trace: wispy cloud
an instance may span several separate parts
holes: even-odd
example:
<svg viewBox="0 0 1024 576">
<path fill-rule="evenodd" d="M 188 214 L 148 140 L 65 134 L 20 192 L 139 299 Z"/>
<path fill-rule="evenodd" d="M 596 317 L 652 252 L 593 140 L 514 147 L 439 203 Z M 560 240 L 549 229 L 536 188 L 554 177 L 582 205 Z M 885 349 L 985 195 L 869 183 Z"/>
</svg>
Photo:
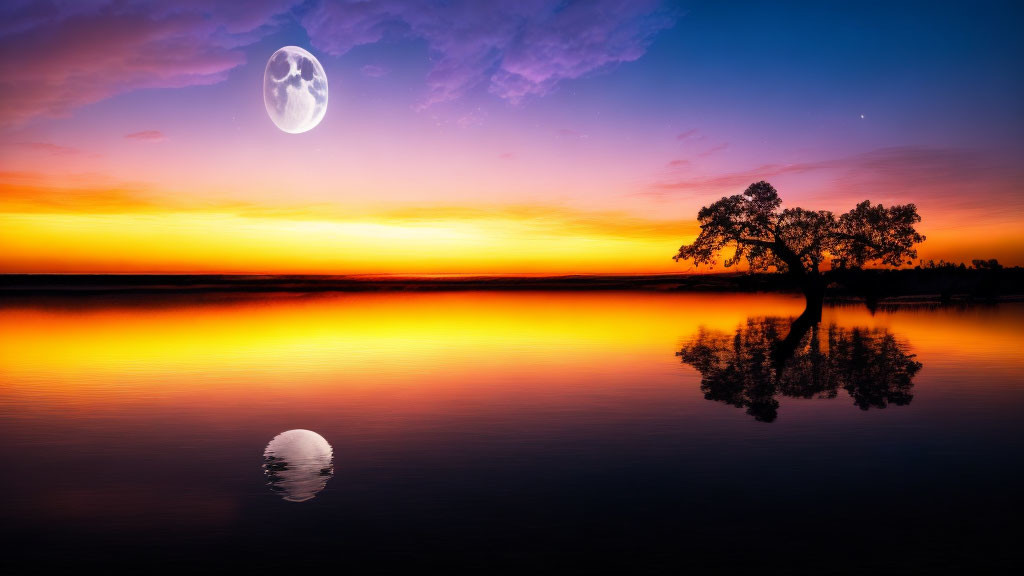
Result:
<svg viewBox="0 0 1024 576">
<path fill-rule="evenodd" d="M 165 135 L 160 130 L 146 130 L 127 134 L 123 137 L 127 139 L 150 142 L 159 142 L 166 139 Z"/>
<path fill-rule="evenodd" d="M 123 182 L 98 174 L 82 174 L 55 176 L 33 172 L 0 171 L 0 213 L 79 214 L 228 214 L 240 217 L 305 221 L 349 222 L 356 221 L 412 226 L 443 226 L 447 223 L 480 223 L 484 225 L 505 222 L 527 227 L 541 234 L 557 236 L 568 235 L 637 238 L 662 237 L 673 238 L 695 232 L 697 225 L 693 221 L 652 219 L 618 211 L 585 210 L 556 204 L 512 204 L 474 205 L 442 203 L 371 209 L 355 212 L 351 207 L 330 203 L 269 204 L 227 199 L 201 199 L 165 192 L 143 183 Z"/>
<path fill-rule="evenodd" d="M 158 209 L 166 203 L 142 185 L 115 181 L 98 173 L 50 175 L 42 173 L 22 171 L 0 171 L 0 212 L 39 213 L 114 213 L 137 212 Z"/>
<path fill-rule="evenodd" d="M 983 202 L 988 212 L 1005 211 L 1017 214 L 1024 209 L 1024 203 L 1014 185 L 1024 177 L 1024 170 L 1012 163 L 975 150 L 910 146 L 882 148 L 846 157 L 788 164 L 765 164 L 754 168 L 717 174 L 674 177 L 655 183 L 640 195 L 663 198 L 682 196 L 689 197 L 739 193 L 753 182 L 791 175 L 814 174 L 820 191 L 804 195 L 830 201 L 862 200 L 866 197 L 879 201 L 886 199 L 906 201 L 918 198 L 950 210 L 966 210 Z"/>
<path fill-rule="evenodd" d="M 784 174 L 799 173 L 820 169 L 818 164 L 801 163 L 786 165 L 768 164 L 747 170 L 702 176 L 694 176 L 655 183 L 650 190 L 640 193 L 641 195 L 656 196 L 668 196 L 680 194 L 706 193 L 711 194 L 727 191 L 731 193 L 737 193 L 753 182 Z"/>
<path fill-rule="evenodd" d="M 730 143 L 721 143 L 703 151 L 697 154 L 698 157 L 708 157 L 728 148 Z"/>
<path fill-rule="evenodd" d="M 370 64 L 366 64 L 361 69 L 361 73 L 365 76 L 373 78 L 379 78 L 385 76 L 389 73 L 389 69 L 381 66 Z"/>
<path fill-rule="evenodd" d="M 618 211 L 591 211 L 556 205 L 506 205 L 476 206 L 441 204 L 411 206 L 382 212 L 376 215 L 389 221 L 400 221 L 406 223 L 428 223 L 442 221 L 493 221 L 500 220 L 524 223 L 541 233 L 555 235 L 576 235 L 611 236 L 631 238 L 667 237 L 674 238 L 696 233 L 697 225 L 694 221 L 649 219 Z"/>
<path fill-rule="evenodd" d="M 568 128 L 561 128 L 556 131 L 557 135 L 564 138 L 588 138 L 587 134 L 580 132 L 580 131 Z"/>
<path fill-rule="evenodd" d="M 0 6 L 0 100 L 0 125 L 16 123 L 38 116 L 62 116 L 81 106 L 136 89 L 178 87 L 216 83 L 226 78 L 227 73 L 244 62 L 245 58 L 239 47 L 252 43 L 268 32 L 278 15 L 288 10 L 293 2 L 273 1 L 210 4 L 187 1 L 170 4 L 122 2 L 70 3 L 59 8 L 50 3 L 10 2 Z"/>
<path fill-rule="evenodd" d="M 242 49 L 277 29 L 286 17 L 298 17 L 316 48 L 340 56 L 354 47 L 400 37 L 426 40 L 433 61 L 421 106 L 457 99 L 479 85 L 500 98 L 513 103 L 551 92 L 561 82 L 639 59 L 659 32 L 674 25 L 678 11 L 663 0 L 566 2 L 562 0 L 531 0 L 513 3 L 477 2 L 473 0 L 419 1 L 385 0 L 258 0 L 242 3 L 211 3 L 192 0 L 119 2 L 102 0 L 92 3 L 7 2 L 0 5 L 0 126 L 20 123 L 39 116 L 64 116 L 79 107 L 138 89 L 208 85 L 223 81 L 231 70 L 246 62 Z M 370 64 L 360 70 L 367 77 L 381 77 L 389 72 L 385 66 Z"/>
<path fill-rule="evenodd" d="M 493 94 L 515 104 L 530 96 L 541 96 L 550 92 L 563 80 L 577 78 L 618 63 L 634 61 L 642 56 L 657 33 L 674 25 L 677 17 L 674 10 L 660 1 L 646 0 L 623 2 L 616 0 L 597 0 L 589 2 L 565 2 L 561 0 L 533 0 L 513 3 L 479 2 L 471 0 L 408 2 L 398 0 L 318 2 L 301 19 L 315 47 L 334 55 L 344 54 L 356 46 L 371 44 L 391 38 L 410 37 L 425 40 L 432 55 L 433 67 L 429 73 L 424 106 L 459 98 L 475 87 L 483 85 Z"/>
<path fill-rule="evenodd" d="M 19 145 L 32 150 L 48 153 L 54 155 L 72 155 L 82 153 L 79 149 L 72 147 L 60 145 L 51 142 L 31 141 L 20 142 Z"/>
</svg>

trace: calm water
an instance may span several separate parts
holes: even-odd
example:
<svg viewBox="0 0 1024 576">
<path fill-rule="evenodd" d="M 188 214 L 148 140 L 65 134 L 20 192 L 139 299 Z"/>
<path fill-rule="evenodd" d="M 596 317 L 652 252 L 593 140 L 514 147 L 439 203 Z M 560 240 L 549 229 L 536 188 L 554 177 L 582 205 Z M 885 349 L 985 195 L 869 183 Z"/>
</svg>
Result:
<svg viewBox="0 0 1024 576">
<path fill-rule="evenodd" d="M 822 324 L 783 351 L 790 318 L 799 314 L 802 301 L 785 296 L 600 293 L 389 294 L 289 296 L 208 301 L 8 301 L 0 307 L 0 512 L 1 571 L 95 563 L 144 571 L 182 567 L 286 569 L 317 561 L 333 570 L 459 568 L 583 571 L 598 567 L 634 572 L 810 572 L 915 571 L 998 566 L 1016 557 L 1024 478 L 1024 304 L 869 312 L 862 307 L 827 308 Z"/>
</svg>

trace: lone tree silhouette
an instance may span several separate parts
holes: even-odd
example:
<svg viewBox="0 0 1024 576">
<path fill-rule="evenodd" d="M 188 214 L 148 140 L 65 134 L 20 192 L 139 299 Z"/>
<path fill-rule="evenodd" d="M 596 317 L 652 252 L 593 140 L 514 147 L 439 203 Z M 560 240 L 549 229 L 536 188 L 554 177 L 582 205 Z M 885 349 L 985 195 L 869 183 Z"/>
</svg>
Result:
<svg viewBox="0 0 1024 576">
<path fill-rule="evenodd" d="M 731 246 L 735 251 L 722 262 L 727 268 L 746 260 L 751 271 L 766 271 L 772 268 L 790 274 L 802 289 L 808 304 L 803 316 L 812 323 L 820 321 L 825 285 L 819 266 L 827 256 L 847 267 L 861 267 L 868 262 L 892 265 L 912 264 L 917 255 L 914 245 L 926 239 L 913 228 L 921 219 L 914 204 L 896 205 L 888 208 L 865 201 L 838 218 L 830 211 L 813 211 L 797 208 L 780 209 L 781 201 L 776 190 L 768 182 L 760 181 L 749 186 L 743 194 L 726 197 L 701 209 L 698 215 L 701 232 L 692 244 L 681 246 L 674 260 L 692 260 L 695 265 L 713 264 L 722 250 Z"/>
<path fill-rule="evenodd" d="M 789 319 L 774 317 L 749 318 L 732 333 L 701 329 L 676 355 L 700 372 L 702 389 L 706 399 L 724 402 L 742 408 L 758 421 L 771 422 L 778 418 L 779 396 L 799 398 L 836 398 L 839 390 L 845 390 L 855 405 L 864 410 L 909 404 L 913 398 L 913 379 L 923 366 L 909 350 L 909 345 L 884 328 L 826 326 L 792 324 L 786 339 L 781 338 Z"/>
</svg>

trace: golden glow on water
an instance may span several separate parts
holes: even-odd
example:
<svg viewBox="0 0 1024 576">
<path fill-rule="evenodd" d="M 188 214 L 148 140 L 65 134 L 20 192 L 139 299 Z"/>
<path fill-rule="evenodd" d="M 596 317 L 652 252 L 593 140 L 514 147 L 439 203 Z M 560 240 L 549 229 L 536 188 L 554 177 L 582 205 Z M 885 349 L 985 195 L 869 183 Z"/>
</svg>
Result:
<svg viewBox="0 0 1024 576">
<path fill-rule="evenodd" d="M 21 410 L 112 410 L 134 404 L 229 411 L 254 402 L 290 402 L 309 407 L 326 403 L 370 403 L 382 408 L 392 402 L 417 406 L 417 410 L 442 410 L 468 398 L 500 410 L 493 397 L 501 396 L 514 405 L 533 393 L 551 402 L 576 401 L 597 390 L 662 382 L 664 378 L 693 378 L 672 354 L 701 327 L 728 332 L 752 316 L 796 316 L 803 301 L 785 295 L 592 293 L 398 293 L 312 296 L 282 296 L 190 304 L 179 301 L 131 305 L 29 306 L 0 308 L 0 366 L 4 382 L 0 387 L 0 405 Z M 988 369 L 1020 370 L 1021 358 L 1010 351 L 1024 348 L 1017 313 L 976 308 L 966 312 L 914 310 L 871 314 L 861 306 L 828 309 L 825 321 L 847 325 L 882 326 L 891 329 L 928 363 L 999 358 Z"/>
<path fill-rule="evenodd" d="M 789 315 L 799 312 L 799 301 L 787 296 L 760 297 L 755 303 L 742 296 L 705 297 L 699 307 L 675 306 L 681 299 L 657 295 L 596 293 L 445 293 L 441 294 L 365 294 L 345 296 L 267 298 L 220 304 L 95 308 L 76 311 L 45 309 L 6 309 L 0 313 L 1 323 L 18 328 L 0 334 L 0 362 L 11 381 L 20 382 L 37 402 L 44 399 L 62 403 L 135 401 L 153 389 L 162 397 L 222 399 L 229 404 L 239 391 L 348 394 L 358 390 L 419 389 L 439 394 L 481 386 L 496 378 L 516 378 L 522 386 L 550 385 L 550 379 L 594 371 L 590 365 L 603 358 L 598 371 L 630 369 L 629 363 L 670 354 L 679 339 L 702 324 L 729 330 L 754 309 L 762 314 Z"/>
<path fill-rule="evenodd" d="M 742 408 L 706 399 L 698 372 L 674 354 L 702 328 L 730 335 L 749 318 L 798 315 L 803 299 L 787 295 L 527 292 L 392 293 L 332 295 L 210 296 L 116 300 L 78 299 L 8 301 L 0 310 L 0 426 L 10 461 L 32 461 L 26 476 L 10 476 L 19 485 L 8 514 L 45 523 L 147 527 L 164 532 L 170 527 L 233 526 L 258 477 L 260 451 L 275 434 L 298 427 L 318 432 L 335 448 L 337 476 L 327 488 L 345 494 L 355 477 L 372 487 L 451 466 L 482 470 L 517 462 L 543 477 L 551 462 L 579 462 L 595 455 L 624 464 L 649 448 L 657 462 L 685 461 L 730 463 L 729 451 L 748 446 L 761 459 L 765 440 L 794 447 L 863 434 L 884 422 L 880 437 L 903 438 L 910 426 L 942 431 L 968 415 L 977 415 L 982 430 L 993 421 L 1014 423 L 1023 400 L 1024 305 L 869 312 L 860 305 L 826 309 L 824 323 L 886 328 L 907 345 L 923 367 L 913 381 L 913 403 L 862 412 L 844 392 L 831 399 L 781 398 L 777 422 L 756 422 Z M 720 461 L 693 455 L 705 449 Z M 182 492 L 183 472 L 194 486 Z"/>
</svg>

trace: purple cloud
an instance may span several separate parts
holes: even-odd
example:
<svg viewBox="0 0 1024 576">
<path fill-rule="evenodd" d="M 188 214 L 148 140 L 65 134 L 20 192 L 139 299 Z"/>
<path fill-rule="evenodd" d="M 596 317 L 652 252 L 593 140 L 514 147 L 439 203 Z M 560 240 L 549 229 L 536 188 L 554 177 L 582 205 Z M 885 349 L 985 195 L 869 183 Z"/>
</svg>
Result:
<svg viewBox="0 0 1024 576">
<path fill-rule="evenodd" d="M 712 155 L 729 147 L 729 143 L 721 143 L 710 148 L 698 154 L 699 157 L 707 157 Z"/>
<path fill-rule="evenodd" d="M 78 107 L 135 89 L 178 87 L 216 83 L 226 78 L 227 72 L 246 61 L 239 47 L 252 43 L 273 28 L 275 17 L 289 10 L 292 2 L 261 0 L 240 5 L 225 3 L 214 5 L 196 0 L 185 0 L 166 5 L 117 2 L 69 3 L 59 10 L 49 3 L 5 2 L 0 10 L 0 105 L 0 125 L 16 123 L 38 116 L 61 116 Z"/>
<path fill-rule="evenodd" d="M 659 1 L 643 0 L 632 2 L 617 0 L 566 3 L 560 0 L 529 0 L 503 4 L 461 0 L 425 2 L 405 2 L 398 0 L 383 0 L 374 2 L 352 1 L 326 2 L 318 4 L 305 13 L 301 20 L 316 48 L 334 55 L 341 55 L 358 46 L 395 38 L 417 38 L 426 40 L 434 66 L 427 76 L 428 92 L 421 106 L 457 99 L 476 87 L 485 85 L 489 92 L 514 104 L 529 96 L 541 96 L 550 92 L 563 80 L 574 79 L 619 63 L 634 61 L 643 55 L 657 33 L 674 25 L 677 16 Z"/>
<path fill-rule="evenodd" d="M 124 137 L 128 139 L 151 142 L 159 142 L 166 139 L 165 135 L 160 131 L 156 130 L 146 130 L 127 134 Z"/>
<path fill-rule="evenodd" d="M 677 193 L 715 193 L 730 190 L 737 193 L 753 182 L 766 179 L 785 174 L 800 173 L 821 169 L 824 163 L 798 163 L 784 165 L 768 164 L 752 169 L 708 176 L 700 176 L 663 182 L 654 185 L 650 191 L 640 194 L 652 196 L 666 196 Z M 675 165 L 675 162 L 687 162 L 677 160 L 669 164 Z"/>
<path fill-rule="evenodd" d="M 1004 214 L 1019 214 L 1024 205 L 1015 185 L 1024 175 L 1015 162 L 976 150 L 906 146 L 882 148 L 845 157 L 788 164 L 765 164 L 752 169 L 712 175 L 675 178 L 657 183 L 640 195 L 658 198 L 682 196 L 700 197 L 739 193 L 753 182 L 791 175 L 815 174 L 818 181 L 824 180 L 819 192 L 804 196 L 829 203 L 839 201 L 857 201 L 869 196 L 873 201 L 895 202 L 917 197 L 948 207 L 967 211 L 981 204 L 997 205 Z"/>
<path fill-rule="evenodd" d="M 505 4 L 460 0 L 441 1 L 361 0 L 253 0 L 243 3 L 212 3 L 200 0 L 180 0 L 173 2 L 104 0 L 61 3 L 10 0 L 0 4 L 0 126 L 15 124 L 40 116 L 64 116 L 79 107 L 137 89 L 210 85 L 224 80 L 230 71 L 246 62 L 242 50 L 278 28 L 286 18 L 296 17 L 306 29 L 315 48 L 339 56 L 358 46 L 396 38 L 425 39 L 433 63 L 422 106 L 459 98 L 473 88 L 482 87 L 511 103 L 549 93 L 563 80 L 576 78 L 641 58 L 658 32 L 674 25 L 677 15 L 660 0 L 567 2 L 560 0 L 528 0 Z M 384 66 L 366 65 L 361 72 L 376 78 L 389 72 Z"/>
<path fill-rule="evenodd" d="M 365 76 L 373 78 L 377 78 L 385 76 L 389 73 L 388 69 L 380 66 L 371 64 L 366 64 L 361 69 L 361 73 Z"/>
</svg>

